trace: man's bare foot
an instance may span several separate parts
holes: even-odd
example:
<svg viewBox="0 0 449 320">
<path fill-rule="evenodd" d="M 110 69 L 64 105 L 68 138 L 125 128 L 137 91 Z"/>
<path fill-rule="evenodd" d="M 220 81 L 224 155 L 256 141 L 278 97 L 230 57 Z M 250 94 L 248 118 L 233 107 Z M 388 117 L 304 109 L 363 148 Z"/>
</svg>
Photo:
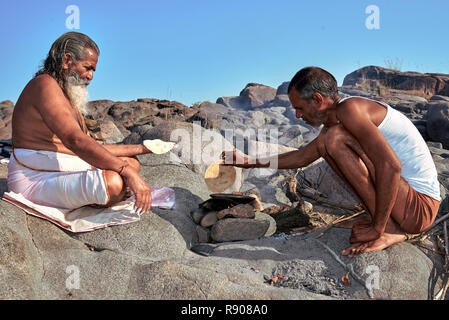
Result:
<svg viewBox="0 0 449 320">
<path fill-rule="evenodd" d="M 352 245 L 341 252 L 342 254 L 352 258 L 353 257 L 360 254 L 369 252 L 382 250 L 396 243 L 402 242 L 406 239 L 406 235 L 403 233 L 396 233 L 392 234 L 388 233 L 384 233 L 380 238 L 375 240 L 364 243 L 357 243 Z"/>
<path fill-rule="evenodd" d="M 396 243 L 402 242 L 407 238 L 405 233 L 391 218 L 387 224 L 384 234 L 378 239 L 363 243 L 355 243 L 350 246 L 342 251 L 341 253 L 349 257 L 353 257 L 360 254 L 375 251 L 379 251 L 384 249 Z"/>
</svg>

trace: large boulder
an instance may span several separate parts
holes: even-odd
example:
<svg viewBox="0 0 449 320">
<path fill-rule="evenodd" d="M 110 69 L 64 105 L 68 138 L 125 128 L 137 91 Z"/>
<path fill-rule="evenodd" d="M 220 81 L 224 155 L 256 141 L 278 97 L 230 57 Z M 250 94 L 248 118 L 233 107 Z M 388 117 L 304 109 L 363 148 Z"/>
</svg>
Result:
<svg viewBox="0 0 449 320">
<path fill-rule="evenodd" d="M 221 104 L 213 103 L 206 101 L 199 105 L 198 110 L 194 115 L 187 119 L 188 122 L 195 122 L 200 124 L 204 128 L 208 129 L 225 128 L 228 123 L 227 119 L 229 115 L 228 108 Z M 222 121 L 226 121 L 225 125 Z M 237 120 L 236 118 L 231 120 Z"/>
<path fill-rule="evenodd" d="M 440 143 L 432 143 L 428 142 L 429 148 L 438 173 L 438 179 L 440 183 L 440 194 L 442 201 L 440 207 L 440 215 L 449 211 L 449 158 L 449 150 L 443 149 Z"/>
<path fill-rule="evenodd" d="M 449 75 L 445 74 L 432 73 L 404 72 L 396 70 L 383 68 L 378 66 L 366 66 L 355 71 L 349 74 L 344 78 L 343 85 L 347 85 L 360 87 L 378 91 L 379 93 L 386 88 L 396 89 L 409 92 L 410 94 L 420 96 L 427 99 L 434 95 L 440 95 L 449 96 Z"/>
<path fill-rule="evenodd" d="M 151 154 L 141 155 L 137 156 L 143 168 L 141 175 L 150 185 L 158 185 L 162 187 L 171 187 L 189 190 L 195 196 L 203 201 L 209 198 L 211 192 L 210 192 L 205 183 L 203 172 L 195 172 L 191 170 L 172 153 L 162 154 L 163 155 Z M 183 206 L 190 210 L 191 205 L 187 206 L 184 203 Z"/>
<path fill-rule="evenodd" d="M 85 119 L 86 125 L 91 134 L 92 137 L 98 141 L 104 142 L 108 144 L 113 144 L 121 142 L 130 132 L 122 127 L 122 131 L 117 127 L 115 122 L 111 120 L 97 120 Z"/>
<path fill-rule="evenodd" d="M 274 99 L 276 93 L 276 89 L 265 85 L 254 83 L 250 83 L 240 92 L 240 96 L 249 108 L 260 106 Z"/>
<path fill-rule="evenodd" d="M 167 120 L 178 121 L 183 121 L 190 117 L 197 112 L 196 108 L 190 108 L 177 101 L 173 101 L 145 98 L 140 98 L 135 101 L 119 102 L 115 102 L 108 100 L 99 100 L 89 102 L 89 113 L 86 117 L 95 120 L 101 120 L 105 119 L 114 121 L 118 127 L 122 126 L 130 131 L 134 126 L 147 125 L 145 124 L 155 125 Z"/>
<path fill-rule="evenodd" d="M 171 163 L 182 164 L 194 172 L 199 174 L 203 177 L 209 165 L 218 160 L 220 160 L 220 156 L 223 151 L 229 151 L 234 149 L 234 145 L 230 142 L 217 131 L 204 129 L 196 123 L 174 122 L 168 121 L 149 129 L 145 133 L 141 138 L 142 141 L 148 139 L 160 139 L 166 141 L 172 141 L 177 143 L 177 148 L 169 154 Z M 237 191 L 240 189 L 242 182 L 241 168 L 236 168 L 236 178 L 234 184 L 222 192 L 228 192 Z"/>
<path fill-rule="evenodd" d="M 287 82 L 283 82 L 280 86 L 279 85 L 276 92 L 276 96 L 281 95 L 288 95 L 288 89 L 290 82 L 291 81 L 285 81 Z"/>
<path fill-rule="evenodd" d="M 0 139 L 4 140 L 9 139 L 11 139 L 12 135 L 12 116 L 14 108 L 14 104 L 13 102 L 9 100 L 4 100 L 6 101 L 0 102 Z"/>
<path fill-rule="evenodd" d="M 224 105 L 224 106 L 234 108 L 246 110 L 256 107 L 261 106 L 270 101 L 273 100 L 276 95 L 276 89 L 265 85 L 254 83 L 249 83 L 240 93 L 238 97 L 221 97 L 217 99 L 216 103 Z"/>
<path fill-rule="evenodd" d="M 431 141 L 441 142 L 445 149 L 449 149 L 449 101 L 439 100 L 432 100 L 427 105 L 427 133 Z"/>
<path fill-rule="evenodd" d="M 108 117 L 108 112 L 111 107 L 115 104 L 115 102 L 111 100 L 96 100 L 88 102 L 88 114 L 85 116 L 90 119 L 101 120 L 102 120 L 106 117 Z"/>
<path fill-rule="evenodd" d="M 346 85 L 339 87 L 340 97 L 353 96 L 359 96 L 387 103 L 392 107 L 404 113 L 408 118 L 413 119 L 419 117 L 425 113 L 426 107 L 428 100 L 418 95 L 411 94 L 407 91 L 393 89 L 389 89 L 381 93 L 358 86 Z"/>
</svg>

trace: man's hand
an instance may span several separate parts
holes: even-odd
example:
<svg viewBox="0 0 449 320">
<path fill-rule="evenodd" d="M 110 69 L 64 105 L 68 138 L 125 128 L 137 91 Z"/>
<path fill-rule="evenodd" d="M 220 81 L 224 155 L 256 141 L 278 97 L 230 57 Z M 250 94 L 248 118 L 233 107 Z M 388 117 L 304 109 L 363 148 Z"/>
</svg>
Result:
<svg viewBox="0 0 449 320">
<path fill-rule="evenodd" d="M 125 183 L 133 192 L 136 198 L 135 205 L 136 210 L 142 212 L 150 212 L 151 206 L 151 189 L 134 168 L 129 165 L 122 170 L 121 176 L 124 178 Z"/>
<path fill-rule="evenodd" d="M 239 154 L 234 150 L 235 151 L 223 151 L 220 158 L 224 160 L 224 163 L 221 165 L 228 166 L 234 166 L 242 168 L 250 168 L 255 166 L 252 164 L 248 164 L 248 158 L 244 157 Z"/>
<path fill-rule="evenodd" d="M 378 239 L 382 235 L 377 231 L 375 230 L 371 222 L 364 221 L 360 221 L 362 222 L 355 223 L 352 229 L 352 232 L 350 238 L 350 242 L 353 243 L 362 243 L 367 242 Z"/>
</svg>

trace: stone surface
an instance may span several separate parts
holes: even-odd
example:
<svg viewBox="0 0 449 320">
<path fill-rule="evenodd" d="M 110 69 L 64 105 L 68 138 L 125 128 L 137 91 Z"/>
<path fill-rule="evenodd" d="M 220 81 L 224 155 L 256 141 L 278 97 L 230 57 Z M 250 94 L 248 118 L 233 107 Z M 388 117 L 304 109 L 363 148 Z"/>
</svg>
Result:
<svg viewBox="0 0 449 320">
<path fill-rule="evenodd" d="M 229 208 L 218 211 L 217 218 L 220 219 L 232 217 L 233 218 L 244 218 L 251 219 L 255 217 L 255 211 L 253 206 L 249 204 L 240 204 Z"/>
<path fill-rule="evenodd" d="M 233 145 L 219 133 L 212 130 L 207 130 L 195 123 L 175 122 L 169 121 L 148 129 L 141 137 L 142 141 L 146 139 L 160 139 L 166 141 L 171 141 L 177 143 L 177 148 L 166 155 L 169 159 L 170 164 L 177 164 L 186 167 L 203 176 L 210 164 L 220 159 L 221 152 L 224 150 L 233 150 Z M 236 168 L 236 178 L 234 184 L 222 192 L 226 193 L 239 190 L 242 182 L 242 168 Z"/>
<path fill-rule="evenodd" d="M 276 94 L 276 89 L 265 85 L 254 83 L 250 83 L 240 92 L 240 96 L 248 107 L 254 107 L 262 105 L 269 101 L 273 100 Z"/>
<path fill-rule="evenodd" d="M 198 225 L 196 228 L 198 238 L 197 242 L 200 243 L 208 243 L 211 239 L 210 235 L 210 231 L 209 229 Z"/>
<path fill-rule="evenodd" d="M 261 220 L 238 218 L 231 218 L 227 219 L 222 219 L 217 222 L 213 226 L 211 230 L 211 237 L 214 241 L 218 242 L 222 242 L 244 240 L 255 239 L 264 236 L 268 229 L 270 225 L 269 221 L 265 220 Z"/>
<path fill-rule="evenodd" d="M 449 101 L 440 100 L 436 101 L 431 101 L 427 106 L 427 133 L 431 141 L 441 142 L 444 148 L 449 149 Z"/>
<path fill-rule="evenodd" d="M 9 100 L 4 100 L 6 101 L 0 102 L 0 139 L 11 139 L 12 135 L 12 116 L 14 108 L 14 104 L 13 102 Z"/>
<path fill-rule="evenodd" d="M 260 106 L 274 99 L 277 90 L 271 87 L 260 84 L 254 83 L 249 83 L 240 93 L 238 97 L 222 97 L 217 99 L 216 103 L 221 104 L 227 107 L 246 110 L 256 107 Z"/>
<path fill-rule="evenodd" d="M 434 95 L 440 95 L 449 96 L 449 75 L 445 74 L 409 72 L 405 72 L 374 66 L 368 66 L 357 70 L 349 74 L 344 78 L 343 85 L 362 86 L 366 86 L 372 89 L 379 88 L 387 88 L 398 89 L 403 91 L 407 91 L 414 95 L 420 96 L 425 98 L 429 98 Z"/>
<path fill-rule="evenodd" d="M 192 211 L 191 214 L 193 220 L 196 224 L 200 224 L 202 218 L 204 217 L 205 213 L 202 209 L 203 208 L 199 208 Z"/>
<path fill-rule="evenodd" d="M 429 299 L 434 293 L 436 280 L 433 275 L 432 264 L 428 257 L 414 246 L 408 243 L 401 243 L 379 252 L 373 252 L 352 258 L 340 255 L 340 251 L 349 246 L 348 239 L 351 231 L 347 229 L 332 228 L 319 237 L 304 238 L 300 235 L 285 237 L 266 237 L 256 240 L 227 243 L 222 243 L 213 251 L 212 256 L 223 258 L 228 257 L 252 262 L 252 266 L 260 271 L 261 277 L 266 276 L 271 279 L 282 271 L 289 281 L 277 283 L 281 287 L 294 288 L 312 293 L 319 293 L 324 296 L 342 299 L 369 299 L 369 291 L 365 285 L 373 280 L 373 275 L 379 275 L 379 286 L 372 286 L 372 299 Z M 339 280 L 351 270 L 351 265 L 354 272 L 349 274 L 350 285 L 344 287 L 344 291 L 339 291 L 338 295 L 333 295 L 337 291 L 320 290 L 329 286 L 329 279 Z"/>
<path fill-rule="evenodd" d="M 200 223 L 202 227 L 203 227 L 207 228 L 212 226 L 217 222 L 218 218 L 217 212 L 207 212 L 202 218 Z"/>
<path fill-rule="evenodd" d="M 267 214 L 262 212 L 256 212 L 254 218 L 257 220 L 265 220 L 269 221 L 270 224 L 265 234 L 263 235 L 267 237 L 273 235 L 276 231 L 277 230 L 276 226 L 276 222 L 274 218 Z"/>
<path fill-rule="evenodd" d="M 94 139 L 110 144 L 119 143 L 123 141 L 125 137 L 123 133 L 119 130 L 113 121 L 109 120 L 101 120 L 97 121 L 88 119 L 86 119 L 86 124 L 92 135 Z M 125 132 L 125 135 L 131 133 L 125 129 L 121 129 Z"/>
</svg>

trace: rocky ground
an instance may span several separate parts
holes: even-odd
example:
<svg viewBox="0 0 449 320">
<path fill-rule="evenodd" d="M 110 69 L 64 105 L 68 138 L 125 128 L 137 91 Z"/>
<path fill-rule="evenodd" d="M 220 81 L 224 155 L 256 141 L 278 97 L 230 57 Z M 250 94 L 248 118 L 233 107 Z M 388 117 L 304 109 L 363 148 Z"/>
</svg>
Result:
<svg viewBox="0 0 449 320">
<path fill-rule="evenodd" d="M 173 187 L 176 192 L 176 207 L 172 210 L 155 209 L 138 222 L 80 234 L 69 233 L 46 221 L 30 216 L 8 203 L 0 201 L 0 221 L 4 229 L 0 234 L 0 298 L 5 299 L 371 299 L 434 299 L 445 281 L 444 264 L 444 244 L 441 224 L 416 238 L 379 252 L 368 253 L 355 258 L 348 258 L 339 254 L 349 243 L 350 230 L 335 227 L 318 229 L 355 212 L 354 207 L 358 201 L 323 161 L 319 160 L 303 170 L 285 170 L 265 169 L 237 170 L 236 182 L 225 192 L 255 192 L 261 197 L 261 210 L 275 218 L 278 229 L 273 235 L 250 240 L 220 242 L 199 240 L 198 227 L 190 214 L 211 195 L 202 177 L 208 165 L 219 156 L 217 151 L 234 146 L 244 152 L 265 153 L 276 150 L 282 152 L 302 147 L 316 137 L 319 131 L 295 118 L 286 94 L 287 82 L 276 88 L 250 83 L 236 97 L 221 97 L 215 102 L 203 102 L 200 106 L 188 107 L 174 101 L 143 99 L 127 102 L 91 101 L 92 112 L 87 121 L 88 127 L 96 139 L 110 143 L 140 143 L 145 139 L 179 140 L 187 133 L 188 138 L 181 141 L 178 153 L 139 156 L 142 166 L 142 175 L 149 184 Z M 427 141 L 438 170 L 443 201 L 438 217 L 448 213 L 449 163 L 449 123 L 448 114 L 449 104 L 447 75 L 404 73 L 376 67 L 366 67 L 349 74 L 339 89 L 341 96 L 359 95 L 387 102 L 410 118 Z M 0 103 L 2 119 L 0 138 L 1 156 L 10 156 L 10 121 L 13 103 L 6 101 Z M 7 167 L 0 164 L 0 193 L 6 192 Z M 307 211 L 298 207 L 298 196 L 312 205 Z M 79 273 L 78 287 L 70 282 L 75 271 Z M 211 154 L 195 162 L 193 156 L 199 154 Z"/>
</svg>

